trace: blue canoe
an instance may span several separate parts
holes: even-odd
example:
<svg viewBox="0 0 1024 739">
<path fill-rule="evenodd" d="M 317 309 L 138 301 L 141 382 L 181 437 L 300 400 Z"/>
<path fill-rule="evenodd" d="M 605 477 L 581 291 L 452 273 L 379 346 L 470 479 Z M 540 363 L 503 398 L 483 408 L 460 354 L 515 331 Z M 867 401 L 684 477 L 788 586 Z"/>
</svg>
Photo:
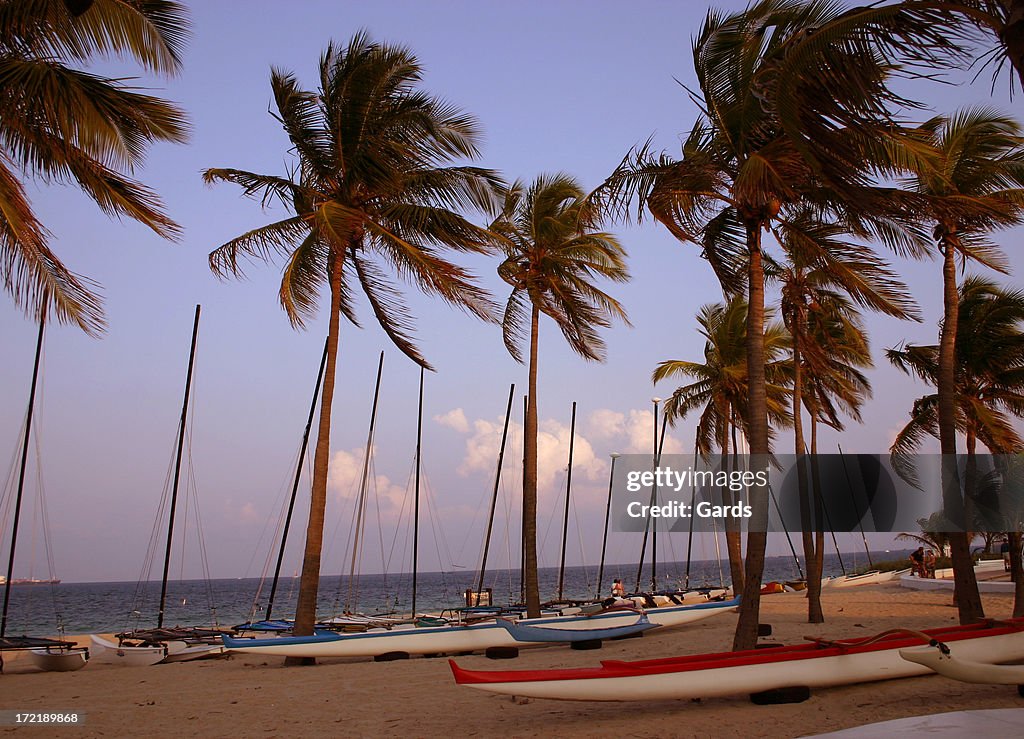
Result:
<svg viewBox="0 0 1024 739">
<path fill-rule="evenodd" d="M 549 642 L 576 642 L 609 639 L 633 635 L 654 628 L 658 628 L 658 624 L 651 623 L 645 613 L 641 613 L 636 622 L 622 626 L 590 628 L 561 628 L 499 618 L 498 623 L 518 642 L 528 643 Z"/>
</svg>

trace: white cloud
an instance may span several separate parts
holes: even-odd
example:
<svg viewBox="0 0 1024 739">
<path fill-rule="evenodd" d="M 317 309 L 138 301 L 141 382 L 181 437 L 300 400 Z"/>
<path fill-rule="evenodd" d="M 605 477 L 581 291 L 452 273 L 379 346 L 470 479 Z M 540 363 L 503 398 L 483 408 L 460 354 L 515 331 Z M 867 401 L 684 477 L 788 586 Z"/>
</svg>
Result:
<svg viewBox="0 0 1024 739">
<path fill-rule="evenodd" d="M 364 462 L 364 448 L 350 450 L 338 450 L 332 454 L 329 465 L 328 478 L 328 490 L 338 502 L 351 504 L 358 497 Z M 380 508 L 382 515 L 393 512 L 397 515 L 407 497 L 407 488 L 394 484 L 388 476 L 374 473 L 371 459 L 367 487 L 368 495 L 373 495 L 375 499 L 374 505 Z"/>
<path fill-rule="evenodd" d="M 456 408 L 446 413 L 434 417 L 434 421 L 443 426 L 446 426 L 462 434 L 468 433 L 470 428 L 464 412 L 462 408 Z"/>
</svg>

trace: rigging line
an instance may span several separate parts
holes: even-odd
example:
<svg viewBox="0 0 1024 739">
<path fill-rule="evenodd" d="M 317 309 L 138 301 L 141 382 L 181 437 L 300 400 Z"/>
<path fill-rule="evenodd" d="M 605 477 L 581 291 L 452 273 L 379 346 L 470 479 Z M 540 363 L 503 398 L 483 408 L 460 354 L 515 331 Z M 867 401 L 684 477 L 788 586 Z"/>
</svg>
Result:
<svg viewBox="0 0 1024 739">
<path fill-rule="evenodd" d="M 787 527 L 776 497 L 772 487 L 769 483 L 768 487 L 770 498 L 775 508 L 784 531 L 785 537 L 790 549 L 800 577 L 800 579 L 805 579 L 804 573 Z"/>
<path fill-rule="evenodd" d="M 265 617 L 270 619 L 280 577 L 280 573 L 286 549 L 288 535 L 299 487 L 303 461 L 306 457 L 309 437 L 315 414 L 316 406 L 328 356 L 329 337 L 325 337 L 324 347 L 318 371 L 312 400 L 304 429 L 298 457 L 294 464 L 295 472 L 294 479 L 284 520 L 275 533 L 275 540 L 279 532 L 281 540 Z M 269 567 L 269 560 L 272 554 L 268 552 L 268 561 L 265 567 Z"/>
<path fill-rule="evenodd" d="M 547 547 L 551 534 L 552 527 L 557 520 L 558 514 L 562 511 L 560 495 L 556 495 L 554 499 L 554 504 L 550 515 L 547 520 L 543 535 L 539 541 L 538 563 L 547 559 L 541 555 L 547 551 Z M 559 470 L 555 475 L 556 490 L 560 493 L 563 488 L 563 484 L 565 480 L 564 470 Z"/>
<path fill-rule="evenodd" d="M 141 609 L 145 604 L 149 579 L 159 543 L 159 537 L 161 529 L 160 523 L 166 508 L 174 460 L 173 447 L 172 441 L 172 451 L 165 474 L 163 486 L 156 508 L 151 526 L 150 536 L 128 612 L 125 626 L 125 630 L 133 617 L 137 622 L 141 616 Z"/>
<path fill-rule="evenodd" d="M 36 427 L 34 438 L 36 468 L 37 504 L 40 510 L 42 523 L 42 531 L 49 581 L 48 586 L 58 632 L 62 637 L 64 633 L 63 620 L 58 602 L 55 580 L 56 576 L 55 562 L 50 534 L 50 523 L 43 474 L 43 468 L 41 456 L 41 422 Z M 41 387 L 40 392 L 40 405 L 45 394 Z"/>
<path fill-rule="evenodd" d="M 452 596 L 449 583 L 449 575 L 454 564 L 450 547 L 443 527 L 439 522 L 439 507 L 429 477 L 424 476 L 422 481 L 426 495 L 427 506 L 442 583 L 442 594 L 446 603 L 450 601 Z"/>
<path fill-rule="evenodd" d="M 497 467 L 486 534 L 484 540 L 483 554 L 481 562 L 478 592 L 482 592 L 492 529 L 493 525 L 494 512 L 499 490 L 506 444 L 510 420 L 515 387 L 515 383 L 511 383 L 510 388 L 497 463 Z"/>
<path fill-rule="evenodd" d="M 858 518 L 858 526 L 861 533 L 869 568 L 873 566 L 871 555 L 863 526 L 863 521 L 857 503 L 845 458 L 841 446 L 837 444 L 851 500 L 854 504 L 854 508 L 855 514 Z M 867 514 L 867 510 L 865 510 L 865 515 Z"/>
<path fill-rule="evenodd" d="M 387 593 L 388 564 L 385 560 L 384 540 L 383 526 L 380 505 L 380 494 L 375 467 L 375 465 L 371 460 L 373 487 L 373 500 L 375 505 L 378 539 L 380 547 L 380 551 L 381 565 L 384 570 L 383 575 L 383 590 Z"/>
<path fill-rule="evenodd" d="M 366 501 L 366 488 L 370 461 L 373 450 L 373 441 L 380 390 L 384 358 L 384 352 L 381 350 L 379 360 L 370 421 L 367 438 L 359 497 L 357 523 L 355 533 L 349 577 L 349 596 L 347 605 L 353 605 L 353 587 L 357 561 L 361 554 L 361 547 L 360 540 L 362 531 Z"/>
<path fill-rule="evenodd" d="M 580 562 L 581 562 L 580 568 L 583 572 L 584 586 L 584 591 L 589 591 L 592 585 L 590 577 L 591 573 L 590 567 L 586 564 L 587 562 L 584 539 L 583 538 L 583 529 L 581 525 L 578 507 L 573 507 L 573 517 L 576 528 L 577 540 L 579 547 Z"/>
<path fill-rule="evenodd" d="M 10 595 L 12 584 L 18 529 L 23 492 L 24 476 L 31 432 L 31 424 L 44 334 L 45 320 L 45 313 L 40 318 L 29 401 L 26 417 L 25 428 L 25 434 L 20 463 L 20 470 L 17 490 L 6 580 L 4 586 L 4 595 L 2 609 L 0 613 L 0 638 L 4 637 L 6 633 Z"/>
</svg>

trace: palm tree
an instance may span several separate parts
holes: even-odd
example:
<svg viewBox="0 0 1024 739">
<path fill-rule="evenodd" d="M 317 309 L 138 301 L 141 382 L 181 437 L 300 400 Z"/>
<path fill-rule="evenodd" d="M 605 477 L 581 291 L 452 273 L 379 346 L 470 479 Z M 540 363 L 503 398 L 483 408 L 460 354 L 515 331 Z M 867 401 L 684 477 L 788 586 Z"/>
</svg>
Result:
<svg viewBox="0 0 1024 739">
<path fill-rule="evenodd" d="M 599 361 L 604 358 L 604 344 L 597 331 L 617 318 L 628 324 L 626 314 L 620 303 L 593 284 L 596 277 L 622 283 L 630 279 L 625 264 L 626 253 L 614 235 L 600 231 L 601 216 L 574 179 L 565 174 L 541 175 L 527 188 L 519 180 L 508 190 L 501 213 L 489 228 L 503 238 L 506 257 L 497 270 L 501 278 L 513 288 L 505 306 L 502 323 L 505 347 L 517 361 L 523 362 L 522 341 L 529 340 L 528 397 L 524 437 L 523 524 L 526 604 L 529 618 L 540 617 L 536 540 L 537 493 L 537 388 L 539 321 L 541 313 L 553 320 L 572 349 L 586 360 Z"/>
<path fill-rule="evenodd" d="M 1000 287 L 993 281 L 970 275 L 959 288 L 958 325 L 954 361 L 955 371 L 956 429 L 965 436 L 968 461 L 975 457 L 978 441 L 994 454 L 1016 454 L 1024 450 L 1024 440 L 1012 424 L 1011 417 L 1024 417 L 1024 291 Z M 940 399 L 937 391 L 914 401 L 910 421 L 898 434 L 891 448 L 895 467 L 899 470 L 910 469 L 910 458 L 927 436 L 939 436 Z M 887 352 L 888 359 L 898 368 L 937 387 L 940 376 L 940 346 L 905 345 Z M 991 528 L 991 521 L 978 520 L 977 511 L 970 506 L 963 517 L 969 527 Z M 957 538 L 970 540 L 973 536 L 950 534 L 951 550 Z M 1019 604 L 1024 608 L 1024 595 L 1022 591 Z"/>
<path fill-rule="evenodd" d="M 665 416 L 673 426 L 690 412 L 703 407 L 696 427 L 695 446 L 697 452 L 706 458 L 717 448 L 725 461 L 731 454 L 738 455 L 736 431 L 744 428 L 744 413 L 749 393 L 746 357 L 747 303 L 738 296 L 725 303 L 702 306 L 697 317 L 701 335 L 705 337 L 704 362 L 669 360 L 659 363 L 651 377 L 655 383 L 673 377 L 691 378 L 694 382 L 678 387 L 665 402 Z M 787 386 L 790 380 L 791 364 L 783 357 L 789 346 L 789 337 L 782 323 L 771 322 L 766 326 L 764 340 L 767 368 L 769 412 L 775 426 L 789 423 L 786 407 Z M 741 535 L 736 519 L 729 517 L 726 521 L 726 537 L 733 591 L 742 592 L 744 582 Z"/>
<path fill-rule="evenodd" d="M 452 210 L 466 205 L 487 211 L 497 204 L 498 176 L 489 170 L 448 164 L 457 158 L 476 158 L 479 132 L 475 119 L 420 89 L 421 67 L 415 56 L 404 47 L 375 42 L 361 31 L 343 49 L 329 44 L 319 63 L 319 90 L 304 91 L 292 74 L 275 68 L 270 77 L 278 117 L 289 137 L 298 163 L 285 177 L 228 169 L 207 169 L 205 182 L 227 181 L 241 186 L 246 195 L 278 200 L 293 214 L 233 239 L 210 253 L 210 267 L 219 276 L 240 276 L 244 258 L 284 260 L 279 300 L 293 326 L 299 328 L 316 313 L 318 293 L 326 285 L 330 295 L 328 352 L 314 461 L 311 503 L 296 616 L 296 634 L 312 634 L 316 610 L 330 446 L 331 415 L 341 316 L 356 324 L 353 301 L 356 289 L 366 297 L 380 326 L 400 350 L 423 367 L 430 367 L 413 342 L 410 314 L 384 268 L 389 267 L 424 291 L 483 319 L 492 320 L 494 307 L 468 271 L 441 257 L 440 246 L 466 252 L 484 252 L 494 237 Z"/>
<path fill-rule="evenodd" d="M 902 196 L 868 186 L 867 180 L 879 170 L 888 171 L 882 156 L 892 135 L 869 136 L 853 129 L 835 132 L 835 146 L 859 155 L 843 163 L 846 182 L 853 183 L 840 194 L 823 178 L 821 169 L 787 132 L 766 96 L 792 38 L 798 38 L 833 20 L 840 12 L 835 3 L 762 0 L 741 13 L 724 16 L 710 10 L 692 51 L 699 90 L 690 93 L 703 112 L 683 145 L 682 160 L 652 153 L 649 144 L 632 151 L 597 192 L 603 206 L 622 217 L 635 201 L 681 240 L 699 245 L 728 295 L 745 291 L 748 301 L 747 358 L 750 395 L 746 410 L 752 464 L 759 468 L 767 464 L 769 433 L 763 340 L 765 264 L 762 236 L 769 226 L 782 233 L 796 227 L 789 218 L 810 204 L 822 219 L 834 214 L 856 237 L 878 236 L 888 244 L 913 251 L 915 232 L 902 226 L 907 214 L 899 208 Z M 767 524 L 767 491 L 753 487 L 750 495 L 755 510 L 748 542 L 743 598 L 733 646 L 737 649 L 753 648 L 756 638 Z M 843 97 L 875 95 L 882 88 L 880 79 L 866 79 L 860 89 L 843 91 Z M 860 62 L 859 49 L 849 46 L 847 62 Z M 806 85 L 820 84 L 818 68 L 807 76 Z M 859 196 L 851 208 L 846 199 L 852 191 Z"/>
<path fill-rule="evenodd" d="M 823 516 L 819 491 L 815 490 L 815 527 L 811 523 L 811 496 L 803 457 L 806 452 L 803 428 L 803 407 L 808 406 L 813 420 L 821 410 L 832 411 L 831 416 L 838 423 L 827 387 L 854 409 L 870 386 L 856 371 L 845 348 L 862 345 L 867 358 L 860 363 L 871 365 L 866 339 L 853 301 L 892 316 L 902 318 L 917 317 L 912 298 L 884 263 L 865 246 L 844 241 L 842 229 L 839 225 L 819 222 L 810 211 L 796 215 L 779 239 L 788 261 L 771 275 L 781 284 L 781 305 L 784 322 L 792 338 L 793 381 L 792 410 L 802 526 L 802 540 L 807 567 L 808 622 L 821 623 L 824 619 L 820 603 L 820 592 L 824 539 Z M 809 402 L 816 390 L 818 403 Z M 805 375 L 814 379 L 805 386 Z"/>
<path fill-rule="evenodd" d="M 916 171 L 907 186 L 923 198 L 922 217 L 932 221 L 935 249 L 942 255 L 943 295 L 944 314 L 941 326 L 937 360 L 937 421 L 941 452 L 948 460 L 956 454 L 957 397 L 955 347 L 958 331 L 958 293 L 956 273 L 956 257 L 966 261 L 972 259 L 999 271 L 1007 271 L 1001 251 L 987 239 L 987 233 L 1024 222 L 1024 142 L 1019 125 L 1013 120 L 986 108 L 971 108 L 950 116 L 933 118 L 921 127 L 922 139 L 933 148 L 934 160 Z M 956 579 L 957 601 L 961 622 L 967 623 L 984 616 L 967 541 L 963 535 L 954 534 L 951 543 L 951 556 Z M 948 492 L 945 504 L 955 518 L 958 484 L 955 478 L 955 470 L 951 467 L 943 473 L 944 490 Z"/>
<path fill-rule="evenodd" d="M 180 228 L 165 214 L 155 193 L 123 174 L 142 164 L 147 145 L 159 141 L 182 142 L 186 137 L 185 114 L 170 102 L 132 90 L 124 80 L 107 78 L 77 69 L 99 58 L 115 56 L 131 59 L 148 71 L 170 75 L 181 69 L 180 53 L 189 28 L 184 5 L 170 1 L 110 0 L 84 5 L 53 0 L 21 1 L 0 4 L 0 77 L 4 91 L 0 98 L 0 280 L 16 304 L 37 320 L 49 312 L 61 322 L 74 323 L 92 336 L 102 332 L 105 325 L 96 283 L 69 270 L 50 247 L 48 230 L 35 214 L 19 174 L 46 183 L 77 184 L 106 214 L 135 219 L 165 238 L 176 238 Z"/>
</svg>

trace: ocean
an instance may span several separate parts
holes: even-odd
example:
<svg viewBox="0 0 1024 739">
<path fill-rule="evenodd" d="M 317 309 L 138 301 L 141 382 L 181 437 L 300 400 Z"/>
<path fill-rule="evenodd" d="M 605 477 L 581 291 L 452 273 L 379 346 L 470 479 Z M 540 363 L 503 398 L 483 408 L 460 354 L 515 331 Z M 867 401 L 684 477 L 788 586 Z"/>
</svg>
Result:
<svg viewBox="0 0 1024 739">
<path fill-rule="evenodd" d="M 103 582 L 12 586 L 6 634 L 10 636 L 103 633 L 156 626 L 159 606 L 160 582 Z M 178 581 L 168 582 L 164 626 L 229 626 L 264 617 L 271 584 L 256 578 Z M 318 615 L 325 618 L 350 610 L 369 614 L 408 613 L 411 608 L 411 573 L 385 575 L 337 576 L 321 576 Z M 438 612 L 464 604 L 464 591 L 477 586 L 478 573 L 463 571 L 420 573 L 417 579 L 417 611 Z M 605 565 L 604 585 L 597 589 L 598 566 L 566 567 L 563 591 L 565 598 L 582 599 L 609 595 L 613 578 L 621 578 L 629 590 L 636 583 L 636 563 Z M 486 574 L 484 588 L 491 588 L 493 601 L 497 606 L 520 601 L 519 570 L 497 570 Z M 728 562 L 703 561 L 690 564 L 689 587 L 716 587 L 729 577 Z M 299 579 L 291 576 L 280 582 L 271 615 L 282 617 L 294 615 Z M 799 578 L 793 557 L 774 556 L 767 558 L 764 581 Z M 683 587 L 686 571 L 686 562 L 658 563 L 657 574 L 661 590 Z M 540 568 L 539 575 L 542 601 L 556 599 L 558 568 Z M 835 554 L 825 556 L 824 576 L 843 574 Z M 872 552 L 872 561 L 905 558 L 904 552 Z M 846 567 L 866 565 L 866 556 L 844 555 Z M 645 568 L 641 588 L 650 587 L 649 568 Z"/>
</svg>

